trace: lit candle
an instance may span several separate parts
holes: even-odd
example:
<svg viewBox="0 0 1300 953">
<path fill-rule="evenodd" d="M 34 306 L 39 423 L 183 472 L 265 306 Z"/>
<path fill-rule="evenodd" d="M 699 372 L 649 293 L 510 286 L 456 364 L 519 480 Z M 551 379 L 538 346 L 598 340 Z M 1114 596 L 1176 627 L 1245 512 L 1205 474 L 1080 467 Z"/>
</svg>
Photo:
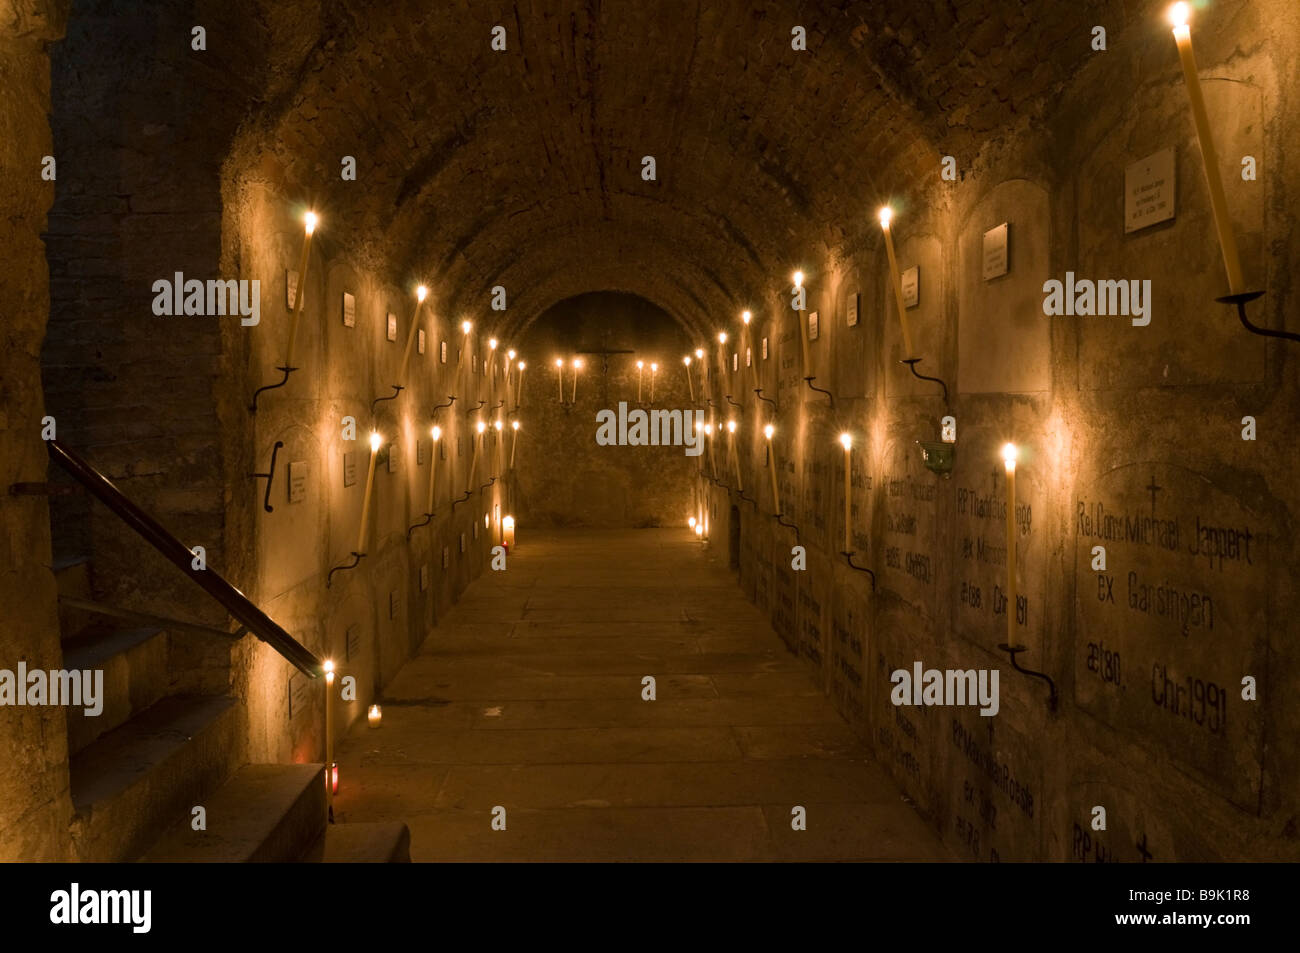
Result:
<svg viewBox="0 0 1300 953">
<path fill-rule="evenodd" d="M 1008 567 L 1007 586 L 1007 645 L 1016 646 L 1017 584 L 1016 535 L 1015 522 L 1015 477 L 1018 452 L 1014 443 L 1006 443 L 1002 449 L 1006 472 L 1007 499 L 1006 520 L 1007 562 Z"/>
<path fill-rule="evenodd" d="M 514 420 L 511 425 L 513 432 L 510 459 L 510 469 L 514 469 L 515 451 L 517 447 L 517 440 L 520 424 L 519 420 Z"/>
<path fill-rule="evenodd" d="M 693 382 L 690 369 L 691 361 L 691 357 L 688 355 L 683 358 L 690 396 L 691 403 L 694 404 L 695 401 L 693 387 Z"/>
<path fill-rule="evenodd" d="M 752 340 L 749 333 L 749 327 L 752 320 L 752 313 L 748 310 L 744 310 L 741 315 L 743 328 L 742 333 L 742 349 L 749 356 L 748 361 L 749 371 L 752 383 L 757 385 L 757 366 L 752 357 Z"/>
<path fill-rule="evenodd" d="M 701 379 L 701 393 L 705 395 L 705 389 L 707 362 L 705 360 L 705 352 L 703 348 L 697 348 L 694 353 L 695 358 L 699 365 L 699 372 Z"/>
<path fill-rule="evenodd" d="M 308 261 L 314 230 L 319 218 L 314 212 L 309 211 L 304 214 L 304 224 L 305 234 L 298 272 L 298 281 L 291 324 L 285 367 L 292 367 L 299 321 L 302 312 L 305 296 Z"/>
<path fill-rule="evenodd" d="M 711 440 L 713 433 L 713 424 L 710 422 L 705 425 L 706 446 L 713 478 L 716 482 L 717 476 L 716 459 L 715 459 L 713 446 Z"/>
<path fill-rule="evenodd" d="M 773 441 L 774 427 L 771 423 L 764 427 L 764 432 L 768 442 L 768 462 L 771 479 L 773 498 L 774 513 L 780 516 L 781 510 L 779 503 L 779 497 L 777 477 L 777 465 Z"/>
<path fill-rule="evenodd" d="M 845 452 L 844 461 L 844 552 L 847 553 L 852 552 L 851 545 L 851 454 L 852 438 L 848 432 L 843 432 L 839 438 Z"/>
<path fill-rule="evenodd" d="M 493 425 L 496 432 L 495 442 L 496 446 L 496 474 L 500 476 L 501 468 L 503 462 L 504 442 L 502 438 L 503 428 L 503 424 L 502 420 L 498 418 Z"/>
<path fill-rule="evenodd" d="M 718 333 L 719 350 L 720 358 L 724 374 L 727 370 L 728 366 L 726 351 L 726 345 L 728 338 L 727 332 L 723 331 Z"/>
<path fill-rule="evenodd" d="M 1177 46 L 1195 124 L 1211 201 L 1213 215 L 1232 295 L 1241 293 L 1246 289 L 1228 209 L 1217 156 L 1200 83 L 1188 24 L 1190 9 L 1186 2 L 1177 2 L 1169 9 L 1169 16 Z"/>
<path fill-rule="evenodd" d="M 466 489 L 472 489 L 475 481 L 477 462 L 477 458 L 479 451 L 479 445 L 486 429 L 486 425 L 482 420 L 476 423 L 476 435 L 472 436 L 473 448 L 469 484 Z"/>
<path fill-rule="evenodd" d="M 438 444 L 441 434 L 441 428 L 435 425 L 431 428 L 430 461 L 430 472 L 428 492 L 428 502 L 426 513 L 432 513 L 434 509 L 435 478 L 438 459 Z"/>
<path fill-rule="evenodd" d="M 801 332 L 801 341 L 803 361 L 803 373 L 806 378 L 811 372 L 811 367 L 809 350 L 808 329 L 804 313 L 807 309 L 802 309 L 797 314 L 797 318 Z M 803 276 L 801 271 L 795 271 L 793 277 L 794 289 L 797 291 L 802 288 Z"/>
<path fill-rule="evenodd" d="M 331 769 L 332 776 L 327 787 L 328 798 L 332 805 L 332 795 L 337 789 L 337 771 L 334 766 L 333 749 L 333 700 L 335 673 L 333 660 L 325 660 L 323 664 L 326 685 L 325 716 L 325 762 Z"/>
<path fill-rule="evenodd" d="M 901 280 L 892 239 L 891 225 L 892 219 L 892 208 L 886 206 L 880 209 L 879 218 L 885 241 L 890 272 L 890 280 L 893 288 L 903 339 L 905 359 L 909 359 L 915 356 L 913 351 L 903 294 Z"/>
<path fill-rule="evenodd" d="M 506 548 L 512 548 L 515 543 L 515 518 L 511 515 L 505 515 L 502 521 L 503 541 Z"/>
<path fill-rule="evenodd" d="M 413 315 L 407 341 L 405 347 L 397 383 L 404 386 L 407 371 L 418 327 L 420 311 L 427 295 L 428 288 L 422 285 L 417 288 L 417 306 Z"/>
<path fill-rule="evenodd" d="M 490 351 L 489 360 L 490 360 L 489 381 L 495 381 L 495 354 L 499 341 L 494 337 L 489 339 L 488 343 Z"/>
<path fill-rule="evenodd" d="M 522 384 L 524 372 L 526 366 L 525 362 L 521 361 L 517 364 L 518 374 L 516 388 L 516 395 L 515 406 L 517 410 L 520 405 L 522 392 Z"/>
<path fill-rule="evenodd" d="M 651 368 L 650 403 L 653 404 L 654 400 L 657 369 L 657 363 L 652 363 Z"/>
<path fill-rule="evenodd" d="M 373 703 L 368 710 L 368 726 L 373 729 L 380 727 L 382 720 L 382 711 L 379 705 Z"/>
<path fill-rule="evenodd" d="M 377 431 L 370 434 L 371 455 L 369 463 L 358 541 L 355 553 L 366 553 L 365 545 L 367 537 L 371 499 L 375 470 L 377 453 L 382 443 L 382 437 Z"/>
<path fill-rule="evenodd" d="M 571 403 L 576 403 L 576 387 L 578 375 L 578 371 L 582 368 L 583 364 L 582 360 L 578 358 L 574 358 L 572 363 L 573 371 L 573 378 L 571 396 Z"/>
<path fill-rule="evenodd" d="M 697 522 L 694 527 L 695 535 L 702 540 L 704 528 L 703 523 Z"/>
<path fill-rule="evenodd" d="M 638 371 L 638 392 L 637 401 L 639 404 L 642 400 L 642 393 L 643 371 L 644 365 L 643 361 L 639 360 L 636 363 L 636 367 Z"/>
<path fill-rule="evenodd" d="M 743 478 L 741 473 L 738 455 L 735 446 L 734 435 L 736 428 L 736 422 L 730 419 L 727 424 L 728 434 L 729 450 L 735 469 L 738 486 L 739 491 L 743 494 Z"/>
<path fill-rule="evenodd" d="M 509 386 L 512 367 L 516 357 L 516 351 L 510 348 L 507 352 L 507 359 L 505 363 L 505 377 L 504 381 L 507 393 L 507 398 L 509 395 Z"/>
<path fill-rule="evenodd" d="M 458 353 L 458 357 L 457 364 L 458 368 L 463 364 L 463 356 L 469 345 L 469 335 L 472 328 L 472 323 L 466 319 L 461 322 L 461 329 L 464 336 L 461 347 Z"/>
<path fill-rule="evenodd" d="M 563 402 L 563 369 L 564 363 L 561 358 L 556 358 L 555 365 L 557 369 L 557 379 L 559 390 L 559 399 L 562 404 Z"/>
</svg>

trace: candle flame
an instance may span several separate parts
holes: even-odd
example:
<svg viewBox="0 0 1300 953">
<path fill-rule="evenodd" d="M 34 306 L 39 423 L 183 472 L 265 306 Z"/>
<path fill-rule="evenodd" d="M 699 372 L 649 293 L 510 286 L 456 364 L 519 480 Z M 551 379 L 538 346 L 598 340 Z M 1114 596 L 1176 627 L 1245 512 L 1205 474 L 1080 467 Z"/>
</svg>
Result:
<svg viewBox="0 0 1300 953">
<path fill-rule="evenodd" d="M 383 439 L 380 433 L 376 431 L 372 431 L 369 439 L 372 452 L 377 452 L 382 445 Z"/>
<path fill-rule="evenodd" d="M 463 333 L 468 335 L 470 332 L 472 327 L 472 323 L 466 319 L 461 322 L 461 329 Z"/>
<path fill-rule="evenodd" d="M 1008 471 L 1014 470 L 1018 456 L 1018 449 L 1014 443 L 1007 442 L 1001 449 L 1001 454 L 1006 465 Z"/>
<path fill-rule="evenodd" d="M 795 271 L 792 277 L 793 277 L 794 287 L 797 289 L 802 286 L 804 276 L 801 271 Z"/>
<path fill-rule="evenodd" d="M 498 345 L 498 340 L 495 338 L 490 338 L 488 343 L 491 350 L 495 350 Z"/>
<path fill-rule="evenodd" d="M 1189 21 L 1191 12 L 1189 4 L 1180 0 L 1180 2 L 1174 3 L 1169 9 L 1167 15 L 1169 21 L 1175 30 L 1186 28 Z"/>
<path fill-rule="evenodd" d="M 771 440 L 773 436 L 775 427 L 771 424 L 769 424 L 764 427 L 764 432 L 767 439 Z"/>
<path fill-rule="evenodd" d="M 334 662 L 328 659 L 323 662 L 323 668 L 328 682 L 332 683 L 334 675 L 335 667 Z"/>
<path fill-rule="evenodd" d="M 692 356 L 688 355 L 683 357 L 683 364 L 689 367 L 691 363 L 691 357 Z"/>
<path fill-rule="evenodd" d="M 847 432 L 843 432 L 839 437 L 839 441 L 847 453 L 850 450 L 852 445 L 852 436 Z"/>
<path fill-rule="evenodd" d="M 704 350 L 699 348 L 694 351 L 696 359 L 704 359 Z"/>
<path fill-rule="evenodd" d="M 517 352 L 513 349 L 509 349 L 507 352 L 507 357 L 509 361 L 514 361 Z"/>
<path fill-rule="evenodd" d="M 572 364 L 574 370 L 583 368 L 583 361 L 579 358 L 574 358 Z"/>
<path fill-rule="evenodd" d="M 428 294 L 428 288 L 421 284 L 417 289 L 417 300 L 422 303 L 426 298 Z"/>
<path fill-rule="evenodd" d="M 525 362 L 521 361 L 518 364 L 518 368 L 521 372 L 522 371 L 524 370 L 526 366 Z"/>
<path fill-rule="evenodd" d="M 651 366 L 652 373 L 657 371 L 657 363 L 652 363 Z"/>
<path fill-rule="evenodd" d="M 517 431 L 520 427 L 520 423 L 517 419 L 511 422 L 512 429 Z"/>
<path fill-rule="evenodd" d="M 727 332 L 723 331 L 719 332 L 718 339 L 719 343 L 725 344 L 727 340 Z"/>
<path fill-rule="evenodd" d="M 439 426 L 436 425 L 431 428 L 431 435 L 433 440 L 436 441 L 440 439 L 442 431 Z"/>
<path fill-rule="evenodd" d="M 688 526 L 693 529 L 695 528 L 696 524 L 696 517 L 692 516 L 688 518 Z"/>
<path fill-rule="evenodd" d="M 486 429 L 486 424 L 480 420 L 476 425 L 477 432 L 480 434 L 484 433 Z"/>
<path fill-rule="evenodd" d="M 307 211 L 304 216 L 305 231 L 307 235 L 312 235 L 318 222 L 318 216 L 313 211 Z"/>
<path fill-rule="evenodd" d="M 891 224 L 893 212 L 891 206 L 884 206 L 879 211 L 879 220 L 882 228 L 889 228 Z"/>
<path fill-rule="evenodd" d="M 562 368 L 564 363 L 562 358 L 556 358 L 555 363 L 556 368 Z"/>
<path fill-rule="evenodd" d="M 494 424 L 494 428 L 499 432 L 503 429 L 503 422 L 499 419 L 497 419 Z"/>
<path fill-rule="evenodd" d="M 711 436 L 713 432 L 713 427 L 712 423 L 709 423 L 704 426 L 705 434 Z"/>
<path fill-rule="evenodd" d="M 639 370 L 643 369 L 644 365 L 643 361 L 639 360 L 635 363 L 638 370 Z"/>
<path fill-rule="evenodd" d="M 727 423 L 727 428 L 729 432 L 734 434 L 736 427 L 736 422 L 733 420 L 729 420 Z"/>
<path fill-rule="evenodd" d="M 742 312 L 742 319 L 743 323 L 747 325 L 751 322 L 752 316 L 750 310 L 746 310 Z"/>
<path fill-rule="evenodd" d="M 702 536 L 704 527 L 700 522 L 695 525 L 695 534 L 698 536 Z"/>
</svg>

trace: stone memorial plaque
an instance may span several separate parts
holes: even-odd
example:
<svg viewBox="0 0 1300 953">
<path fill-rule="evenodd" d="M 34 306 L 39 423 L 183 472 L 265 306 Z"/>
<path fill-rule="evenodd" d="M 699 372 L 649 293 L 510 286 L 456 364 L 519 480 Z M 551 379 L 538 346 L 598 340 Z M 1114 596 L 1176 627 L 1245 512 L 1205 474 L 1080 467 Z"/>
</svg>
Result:
<svg viewBox="0 0 1300 953">
<path fill-rule="evenodd" d="M 390 620 L 395 620 L 398 616 L 400 608 L 400 602 L 401 598 L 398 590 L 391 590 L 388 601 L 389 605 L 389 616 Z"/>
<path fill-rule="evenodd" d="M 769 356 L 768 343 L 768 338 L 764 336 L 761 343 L 761 356 L 763 360 L 767 360 Z"/>
<path fill-rule="evenodd" d="M 846 326 L 852 327 L 857 325 L 859 321 L 860 292 L 852 292 L 847 297 L 847 305 Z"/>
<path fill-rule="evenodd" d="M 417 450 L 417 466 L 423 466 L 428 458 L 426 448 L 426 441 L 417 438 L 416 448 Z"/>
<path fill-rule="evenodd" d="M 875 620 L 875 645 L 868 657 L 869 665 L 864 670 L 864 695 L 872 730 L 871 734 L 879 761 L 904 791 L 926 810 L 933 811 L 933 794 L 940 786 L 933 781 L 934 748 L 945 740 L 946 718 L 954 709 L 926 706 L 896 706 L 891 703 L 892 673 L 898 669 L 911 670 L 916 660 L 927 662 L 931 653 L 914 640 L 907 630 L 913 619 L 910 609 L 900 606 L 891 612 L 883 611 Z"/>
<path fill-rule="evenodd" d="M 819 335 L 819 312 L 813 311 L 808 313 L 808 335 L 810 341 L 817 340 Z"/>
<path fill-rule="evenodd" d="M 298 272 L 290 269 L 285 270 L 286 307 L 288 311 L 292 312 L 295 307 L 299 278 Z"/>
<path fill-rule="evenodd" d="M 343 455 L 343 483 L 344 487 L 350 487 L 356 483 L 357 466 L 356 461 L 357 454 L 356 451 L 345 451 Z"/>
<path fill-rule="evenodd" d="M 830 614 L 828 694 L 837 709 L 853 728 L 863 734 L 866 730 L 867 718 L 866 684 L 870 617 L 865 601 L 848 586 L 836 586 Z"/>
<path fill-rule="evenodd" d="M 831 574 L 829 565 L 816 551 L 810 549 L 808 553 L 808 570 L 795 573 L 798 644 L 798 654 L 808 665 L 819 690 L 826 692 L 830 652 L 828 642 L 829 631 L 826 619 L 830 601 L 829 593 Z"/>
<path fill-rule="evenodd" d="M 1243 809 L 1258 813 L 1261 781 L 1262 734 L 1261 703 L 1242 699 L 1243 677 L 1253 675 L 1258 685 L 1266 684 L 1269 522 L 1208 476 L 1180 466 L 1144 463 L 1117 467 L 1081 491 L 1075 506 L 1077 632 L 1075 691 L 1079 707 L 1165 757 Z M 1097 546 L 1105 548 L 1106 570 L 1093 569 Z"/>
<path fill-rule="evenodd" d="M 752 349 L 749 347 L 745 347 L 745 365 L 747 368 L 752 366 Z"/>
<path fill-rule="evenodd" d="M 934 608 L 941 598 L 938 590 L 936 545 L 937 505 L 939 478 L 921 465 L 917 446 L 910 442 L 898 441 L 889 443 L 884 459 L 887 467 L 880 480 L 884 513 L 883 532 L 879 544 L 884 547 L 880 584 L 895 594 L 922 618 L 932 618 Z M 864 526 L 861 541 L 866 544 L 868 527 Z M 854 491 L 863 500 L 861 491 Z"/>
<path fill-rule="evenodd" d="M 1130 233 L 1174 218 L 1176 211 L 1176 175 L 1175 152 L 1173 148 L 1168 148 L 1127 166 L 1125 172 L 1125 232 Z"/>
<path fill-rule="evenodd" d="M 919 265 L 915 265 L 902 272 L 901 281 L 904 303 L 905 308 L 911 308 L 919 305 Z"/>
<path fill-rule="evenodd" d="M 859 444 L 850 450 L 851 463 L 850 510 L 850 551 L 860 554 L 861 558 L 855 561 L 860 564 L 868 558 L 872 550 L 870 528 L 870 502 L 873 485 L 873 477 L 867 470 L 867 460 L 863 458 L 863 448 Z M 838 482 L 837 498 L 839 507 L 837 518 L 840 522 L 835 531 L 834 537 L 842 544 L 843 524 L 843 474 L 842 465 L 836 476 Z"/>
<path fill-rule="evenodd" d="M 463 532 L 459 534 L 459 552 L 463 554 L 466 549 L 466 540 L 465 535 Z"/>
<path fill-rule="evenodd" d="M 421 592 L 427 591 L 430 577 L 430 567 L 426 564 L 422 564 L 419 571 L 419 588 Z"/>
<path fill-rule="evenodd" d="M 310 683 L 306 676 L 299 672 L 295 672 L 289 676 L 288 687 L 288 718 L 291 720 L 306 713 L 310 705 Z"/>
<path fill-rule="evenodd" d="M 982 273 L 984 280 L 991 280 L 1007 274 L 1009 270 L 1008 236 L 1009 228 L 1006 222 L 984 232 L 983 239 L 983 266 Z"/>
<path fill-rule="evenodd" d="M 781 346 L 780 355 L 780 368 L 781 376 L 779 385 L 782 390 L 797 392 L 802 385 L 801 376 L 802 375 L 800 349 L 794 345 L 799 332 L 796 327 L 782 332 L 780 339 Z M 800 400 L 803 395 L 799 394 Z"/>
<path fill-rule="evenodd" d="M 1004 720 L 980 715 L 978 707 L 936 708 L 940 714 L 955 778 L 961 779 L 961 786 L 949 792 L 953 846 L 958 855 L 985 862 L 1034 860 L 1039 854 L 1042 816 L 1042 759 L 1040 750 Z"/>
<path fill-rule="evenodd" d="M 417 330 L 417 352 L 421 355 L 426 354 L 426 332 L 422 329 Z"/>
<path fill-rule="evenodd" d="M 444 364 L 447 362 L 447 344 L 446 340 L 441 340 L 439 348 L 440 358 L 440 362 Z"/>
<path fill-rule="evenodd" d="M 738 371 L 739 361 L 739 356 L 737 352 L 733 352 L 732 368 L 733 372 Z"/>
<path fill-rule="evenodd" d="M 342 295 L 342 322 L 345 327 L 354 327 L 356 322 L 356 313 L 355 298 L 351 293 L 344 292 Z"/>
<path fill-rule="evenodd" d="M 361 654 L 362 643 L 361 628 L 359 624 L 355 623 L 347 627 L 345 634 L 345 659 L 351 661 L 359 658 Z"/>
<path fill-rule="evenodd" d="M 395 342 L 397 338 L 397 319 L 396 315 L 392 313 L 387 313 L 387 340 L 391 342 Z"/>
<path fill-rule="evenodd" d="M 308 465 L 306 461 L 293 461 L 288 464 L 288 503 L 302 503 L 306 497 L 307 471 Z"/>
</svg>

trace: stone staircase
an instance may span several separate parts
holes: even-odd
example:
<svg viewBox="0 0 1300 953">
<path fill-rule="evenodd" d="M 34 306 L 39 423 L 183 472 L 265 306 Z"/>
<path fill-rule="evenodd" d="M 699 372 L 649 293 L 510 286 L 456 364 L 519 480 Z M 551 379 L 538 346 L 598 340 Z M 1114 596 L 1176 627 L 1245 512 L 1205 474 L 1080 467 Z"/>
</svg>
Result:
<svg viewBox="0 0 1300 953">
<path fill-rule="evenodd" d="M 88 612 L 61 607 L 65 669 L 103 669 L 103 713 L 91 718 L 80 708 L 68 708 L 69 773 L 74 814 L 73 843 L 81 861 L 244 862 L 409 862 L 409 832 L 404 824 L 329 824 L 323 764 L 250 764 L 231 771 L 237 752 L 238 702 L 228 695 L 174 694 L 168 663 L 169 633 L 163 628 L 116 625 Z M 61 560 L 53 566 L 61 598 L 92 600 L 91 567 L 85 558 Z M 206 830 L 192 829 L 193 807 L 204 807 Z"/>
</svg>

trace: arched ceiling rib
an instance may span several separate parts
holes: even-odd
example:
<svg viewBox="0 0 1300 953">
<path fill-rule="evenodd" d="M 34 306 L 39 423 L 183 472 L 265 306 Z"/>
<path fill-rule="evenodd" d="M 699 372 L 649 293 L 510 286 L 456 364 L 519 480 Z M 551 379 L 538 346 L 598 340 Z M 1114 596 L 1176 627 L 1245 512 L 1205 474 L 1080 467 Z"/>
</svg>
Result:
<svg viewBox="0 0 1300 953">
<path fill-rule="evenodd" d="M 341 0 L 319 7 L 316 42 L 241 143 L 244 162 L 270 162 L 290 182 L 327 206 L 357 259 L 381 265 L 397 280 L 431 279 L 444 311 L 481 310 L 492 285 L 506 285 L 517 322 L 554 302 L 552 295 L 598 289 L 631 290 L 657 302 L 702 334 L 746 300 L 780 285 L 798 256 L 869 229 L 876 204 L 937 184 L 941 154 L 969 161 L 997 128 L 1037 111 L 1088 54 L 1088 28 L 1110 7 L 1116 33 L 1124 20 L 1119 0 L 1042 0 L 1024 9 L 995 10 L 978 1 L 798 3 L 719 0 L 671 3 L 528 0 L 491 6 L 471 0 L 444 3 Z M 498 23 L 508 28 L 508 52 L 491 52 L 489 31 Z M 339 159 L 356 156 L 358 181 L 340 181 Z M 271 30 L 302 29 L 301 22 L 266 13 Z M 806 27 L 808 52 L 791 50 L 791 27 Z M 640 177 L 644 155 L 655 156 L 657 181 Z"/>
</svg>

